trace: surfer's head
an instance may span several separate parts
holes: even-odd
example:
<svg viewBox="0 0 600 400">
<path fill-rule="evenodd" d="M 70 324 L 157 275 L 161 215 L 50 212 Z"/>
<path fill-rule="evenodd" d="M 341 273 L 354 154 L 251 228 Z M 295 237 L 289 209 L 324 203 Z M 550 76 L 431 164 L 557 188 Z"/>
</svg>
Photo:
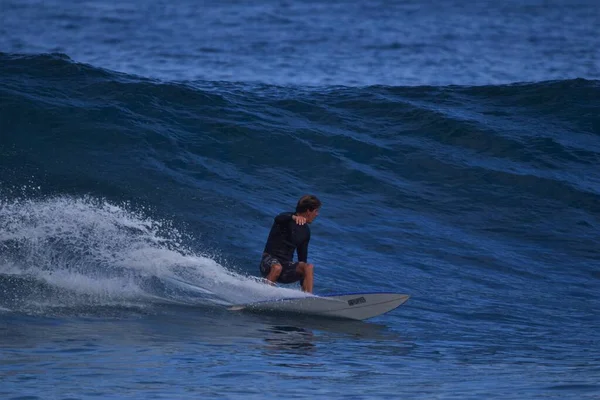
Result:
<svg viewBox="0 0 600 400">
<path fill-rule="evenodd" d="M 316 196 L 312 195 L 305 195 L 300 198 L 297 204 L 296 209 L 296 213 L 303 216 L 307 218 L 307 223 L 311 223 L 318 216 L 321 206 L 321 202 Z"/>
</svg>

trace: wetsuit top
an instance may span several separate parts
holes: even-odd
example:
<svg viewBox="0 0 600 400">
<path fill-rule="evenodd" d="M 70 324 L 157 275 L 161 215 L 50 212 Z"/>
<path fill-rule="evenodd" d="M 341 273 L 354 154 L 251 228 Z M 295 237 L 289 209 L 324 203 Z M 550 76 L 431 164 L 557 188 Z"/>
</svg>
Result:
<svg viewBox="0 0 600 400">
<path fill-rule="evenodd" d="M 294 251 L 297 249 L 298 261 L 307 262 L 308 248 L 310 237 L 310 229 L 307 224 L 299 225 L 291 218 L 296 213 L 286 212 L 278 215 L 274 218 L 274 222 L 271 228 L 264 251 L 282 262 L 292 262 Z"/>
</svg>

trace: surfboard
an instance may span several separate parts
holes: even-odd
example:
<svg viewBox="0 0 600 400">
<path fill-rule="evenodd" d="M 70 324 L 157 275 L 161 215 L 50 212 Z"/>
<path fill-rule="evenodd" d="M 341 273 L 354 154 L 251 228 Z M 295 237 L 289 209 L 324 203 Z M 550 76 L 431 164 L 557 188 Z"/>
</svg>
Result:
<svg viewBox="0 0 600 400">
<path fill-rule="evenodd" d="M 324 295 L 296 298 L 285 298 L 230 306 L 228 310 L 237 311 L 245 310 L 259 312 L 280 312 L 310 315 L 325 317 L 358 320 L 365 320 L 391 311 L 403 304 L 409 299 L 410 295 L 397 293 L 373 292 L 369 293 L 348 293 Z"/>
</svg>

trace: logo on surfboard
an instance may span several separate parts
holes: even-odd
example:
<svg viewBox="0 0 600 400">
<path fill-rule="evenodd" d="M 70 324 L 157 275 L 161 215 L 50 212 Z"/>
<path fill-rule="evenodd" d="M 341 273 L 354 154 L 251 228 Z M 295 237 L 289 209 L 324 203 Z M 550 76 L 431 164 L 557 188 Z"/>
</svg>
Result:
<svg viewBox="0 0 600 400">
<path fill-rule="evenodd" d="M 348 305 L 351 306 L 358 305 L 356 304 L 366 303 L 366 299 L 363 297 L 359 297 L 357 298 L 351 299 L 347 301 Z"/>
</svg>

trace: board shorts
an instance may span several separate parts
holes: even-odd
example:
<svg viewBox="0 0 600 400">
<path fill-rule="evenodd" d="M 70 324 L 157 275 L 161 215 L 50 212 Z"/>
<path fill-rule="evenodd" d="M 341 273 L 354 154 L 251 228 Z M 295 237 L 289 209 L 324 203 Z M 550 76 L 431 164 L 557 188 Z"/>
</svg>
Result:
<svg viewBox="0 0 600 400">
<path fill-rule="evenodd" d="M 291 283 L 299 281 L 302 282 L 303 276 L 295 270 L 298 264 L 290 261 L 285 261 L 281 262 L 276 258 L 270 255 L 271 254 L 264 253 L 260 265 L 260 271 L 262 276 L 265 277 L 269 274 L 273 265 L 280 264 L 282 267 L 282 271 L 277 281 L 277 282 L 285 284 Z"/>
</svg>

